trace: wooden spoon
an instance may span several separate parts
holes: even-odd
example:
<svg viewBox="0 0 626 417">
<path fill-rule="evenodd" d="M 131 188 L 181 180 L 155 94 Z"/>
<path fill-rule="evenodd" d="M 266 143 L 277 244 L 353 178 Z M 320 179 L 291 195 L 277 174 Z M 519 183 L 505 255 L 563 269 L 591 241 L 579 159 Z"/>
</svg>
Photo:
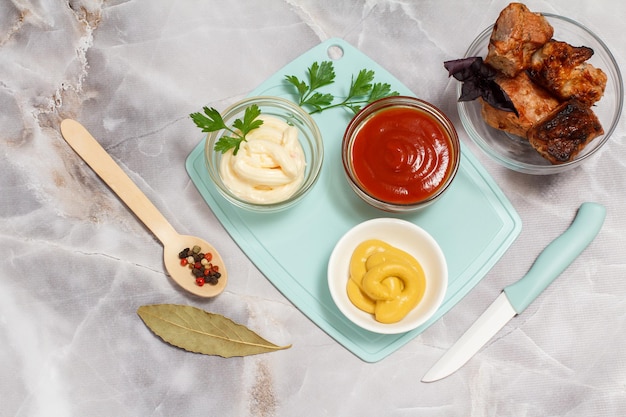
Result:
<svg viewBox="0 0 626 417">
<path fill-rule="evenodd" d="M 184 289 L 200 297 L 212 297 L 222 293 L 227 283 L 227 272 L 222 258 L 212 245 L 198 237 L 178 234 L 166 219 L 136 185 L 84 127 L 75 120 L 66 119 L 61 122 L 61 132 L 65 140 L 76 152 L 99 176 L 128 207 L 152 232 L 164 246 L 164 261 L 165 267 L 171 278 Z M 195 245 L 200 246 L 204 253 L 211 252 L 213 256 L 211 263 L 218 266 L 221 276 L 216 285 L 206 284 L 202 286 L 197 285 L 195 278 L 189 268 L 181 266 L 178 254 L 185 248 L 191 248 Z"/>
</svg>

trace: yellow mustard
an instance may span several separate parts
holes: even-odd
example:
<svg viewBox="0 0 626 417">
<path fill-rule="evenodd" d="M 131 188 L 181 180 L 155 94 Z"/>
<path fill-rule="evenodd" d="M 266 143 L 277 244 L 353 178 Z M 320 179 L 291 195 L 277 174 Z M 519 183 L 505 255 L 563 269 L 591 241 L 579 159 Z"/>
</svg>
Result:
<svg viewBox="0 0 626 417">
<path fill-rule="evenodd" d="M 424 271 L 418 261 L 410 254 L 383 241 L 376 239 L 371 239 L 363 242 L 357 246 L 352 255 L 349 266 L 349 277 L 347 285 L 347 294 L 352 303 L 358 308 L 373 315 L 377 321 L 388 324 L 397 322 L 403 319 L 422 300 L 426 286 Z"/>
</svg>

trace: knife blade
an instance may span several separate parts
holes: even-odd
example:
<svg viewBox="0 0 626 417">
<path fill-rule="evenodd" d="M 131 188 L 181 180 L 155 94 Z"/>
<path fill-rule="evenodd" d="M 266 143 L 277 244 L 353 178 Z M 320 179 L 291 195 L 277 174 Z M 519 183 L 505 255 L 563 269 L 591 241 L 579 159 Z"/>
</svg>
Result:
<svg viewBox="0 0 626 417">
<path fill-rule="evenodd" d="M 567 230 L 548 245 L 539 255 L 525 276 L 516 282 L 504 288 L 502 292 L 496 299 L 460 338 L 435 364 L 422 378 L 422 382 L 433 382 L 447 377 L 463 366 L 468 361 L 494 336 L 514 317 L 520 314 L 559 276 L 596 237 L 602 227 L 606 214 L 606 210 L 602 205 L 587 201 L 580 206 L 574 220 Z"/>
</svg>

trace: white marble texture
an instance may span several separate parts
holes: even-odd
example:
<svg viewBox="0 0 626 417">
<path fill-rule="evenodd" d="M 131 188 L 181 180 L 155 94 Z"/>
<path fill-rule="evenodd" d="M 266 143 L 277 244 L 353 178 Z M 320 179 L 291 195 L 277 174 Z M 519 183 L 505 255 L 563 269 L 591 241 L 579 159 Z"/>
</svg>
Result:
<svg viewBox="0 0 626 417">
<path fill-rule="evenodd" d="M 0 416 L 349 416 L 614 416 L 626 414 L 626 248 L 624 237 L 626 229 L 626 130 L 623 120 L 602 154 L 578 170 L 552 177 L 535 177 L 510 172 L 489 161 L 469 142 L 456 113 L 454 83 L 447 78 L 441 62 L 462 56 L 469 42 L 492 21 L 508 2 L 500 0 L 455 1 L 244 0 L 113 0 L 109 1 L 1 0 L 0 7 L 0 251 Z M 260 274 L 220 225 L 189 179 L 183 162 L 202 136 L 187 115 L 207 104 L 221 109 L 243 97 L 288 62 L 329 37 L 342 37 L 385 67 L 417 95 L 442 107 L 453 119 L 462 138 L 504 190 L 523 220 L 523 232 L 504 256 L 471 293 L 426 332 L 375 365 L 363 362 L 310 322 Z M 227 292 L 210 301 L 197 300 L 178 290 L 163 272 L 161 245 L 62 140 L 58 124 L 63 117 L 73 117 L 85 124 L 180 232 L 202 235 L 215 243 L 229 264 L 231 279 Z M 590 199 L 607 206 L 608 214 L 602 233 L 557 282 L 455 375 L 436 383 L 422 384 L 419 379 L 508 283 L 523 275 L 541 249 L 568 226 L 579 204 Z M 147 330 L 135 312 L 140 305 L 161 302 L 191 304 L 242 322 L 278 344 L 294 343 L 292 349 L 270 354 L 228 359 L 191 354 L 162 343 Z M 531 9 L 565 15 L 585 24 L 606 41 L 622 68 L 626 68 L 623 40 L 626 3 L 613 1 L 527 1 Z"/>
</svg>

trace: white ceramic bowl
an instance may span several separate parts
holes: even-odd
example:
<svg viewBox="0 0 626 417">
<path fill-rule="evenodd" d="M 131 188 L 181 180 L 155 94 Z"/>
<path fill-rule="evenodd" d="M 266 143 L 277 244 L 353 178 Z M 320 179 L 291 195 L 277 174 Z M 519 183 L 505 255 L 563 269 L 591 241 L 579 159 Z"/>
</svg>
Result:
<svg viewBox="0 0 626 417">
<path fill-rule="evenodd" d="M 448 283 L 448 270 L 445 256 L 435 239 L 423 229 L 416 225 L 404 220 L 392 218 L 377 218 L 360 223 L 347 232 L 337 243 L 329 259 L 327 276 L 330 293 L 339 310 L 354 323 L 364 329 L 381 334 L 395 334 L 407 332 L 420 326 L 430 319 L 440 306 L 446 294 Z M 426 289 L 422 300 L 407 316 L 397 323 L 389 324 L 380 323 L 371 315 L 355 307 L 349 299 L 347 294 L 346 287 L 349 276 L 349 263 L 353 252 L 358 245 L 367 239 L 379 239 L 411 254 L 421 265 L 424 270 L 426 281 Z"/>
<path fill-rule="evenodd" d="M 593 109 L 602 124 L 605 133 L 588 144 L 582 152 L 572 161 L 558 165 L 553 165 L 532 148 L 527 140 L 490 127 L 483 121 L 479 101 L 459 102 L 458 109 L 461 121 L 470 138 L 490 157 L 503 166 L 518 172 L 537 175 L 555 174 L 575 168 L 596 154 L 609 139 L 617 126 L 621 115 L 624 97 L 622 77 L 615 59 L 603 41 L 583 25 L 564 17 L 543 13 L 554 29 L 554 39 L 566 42 L 575 46 L 587 46 L 595 51 L 589 62 L 604 71 L 608 78 L 604 96 L 594 105 Z M 493 26 L 489 26 L 475 39 L 466 52 L 465 57 L 486 56 L 489 40 Z M 457 89 L 457 98 L 460 94 L 462 86 L 460 82 Z"/>
</svg>

